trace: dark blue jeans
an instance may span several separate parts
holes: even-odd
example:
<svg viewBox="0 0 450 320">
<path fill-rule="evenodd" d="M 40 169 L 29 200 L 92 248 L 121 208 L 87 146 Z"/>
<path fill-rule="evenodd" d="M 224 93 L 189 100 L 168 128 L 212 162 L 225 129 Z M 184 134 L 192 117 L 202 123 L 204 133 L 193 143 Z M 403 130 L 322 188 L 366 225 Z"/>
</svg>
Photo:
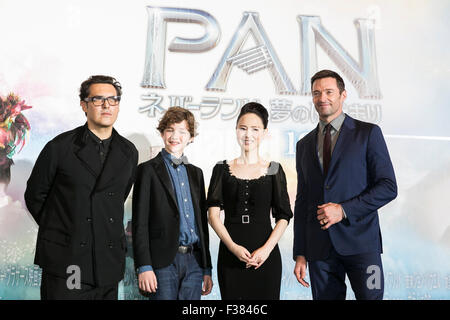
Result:
<svg viewBox="0 0 450 320">
<path fill-rule="evenodd" d="M 329 257 L 325 260 L 308 262 L 312 293 L 314 300 L 345 300 L 346 296 L 346 291 L 345 276 L 347 275 L 357 300 L 382 300 L 384 291 L 384 278 L 381 257 L 380 253 L 369 253 L 346 256 L 339 255 L 332 247 Z"/>
<path fill-rule="evenodd" d="M 164 268 L 154 269 L 157 280 L 157 288 L 156 293 L 150 295 L 150 300 L 200 300 L 201 296 L 203 277 L 203 270 L 199 265 L 195 256 L 196 252 L 192 253 L 177 253 L 172 264 Z"/>
</svg>

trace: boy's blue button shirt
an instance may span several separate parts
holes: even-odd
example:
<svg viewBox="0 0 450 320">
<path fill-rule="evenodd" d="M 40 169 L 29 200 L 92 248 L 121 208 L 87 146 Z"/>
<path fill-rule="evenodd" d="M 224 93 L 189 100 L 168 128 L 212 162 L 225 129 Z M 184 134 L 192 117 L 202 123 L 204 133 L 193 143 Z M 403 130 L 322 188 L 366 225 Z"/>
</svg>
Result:
<svg viewBox="0 0 450 320">
<path fill-rule="evenodd" d="M 195 244 L 199 241 L 195 219 L 194 211 L 190 189 L 189 181 L 186 168 L 183 162 L 175 168 L 173 165 L 172 158 L 175 158 L 164 149 L 162 149 L 162 155 L 170 176 L 175 192 L 179 211 L 180 221 L 180 231 L 179 244 L 186 246 Z"/>
</svg>

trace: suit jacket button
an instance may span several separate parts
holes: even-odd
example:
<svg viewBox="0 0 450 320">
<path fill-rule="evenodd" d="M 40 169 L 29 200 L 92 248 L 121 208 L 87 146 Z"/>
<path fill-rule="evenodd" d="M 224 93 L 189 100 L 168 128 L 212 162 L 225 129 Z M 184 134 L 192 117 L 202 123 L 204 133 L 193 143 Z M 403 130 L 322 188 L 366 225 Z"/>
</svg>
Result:
<svg viewBox="0 0 450 320">
<path fill-rule="evenodd" d="M 113 218 L 109 218 L 109 222 L 112 223 L 114 223 L 114 219 Z"/>
<path fill-rule="evenodd" d="M 88 244 L 87 243 L 83 241 L 83 242 L 80 243 L 81 248 L 82 247 L 84 247 Z"/>
<path fill-rule="evenodd" d="M 328 185 L 324 187 L 326 188 L 325 189 L 329 190 L 330 188 L 330 186 Z"/>
<path fill-rule="evenodd" d="M 111 240 L 108 245 L 108 246 L 111 250 L 114 246 L 113 247 L 113 243 Z"/>
<path fill-rule="evenodd" d="M 113 196 L 116 194 L 114 192 L 110 192 L 109 191 L 108 196 Z"/>
<path fill-rule="evenodd" d="M 92 218 L 88 217 L 86 219 L 87 222 L 92 222 Z"/>
</svg>

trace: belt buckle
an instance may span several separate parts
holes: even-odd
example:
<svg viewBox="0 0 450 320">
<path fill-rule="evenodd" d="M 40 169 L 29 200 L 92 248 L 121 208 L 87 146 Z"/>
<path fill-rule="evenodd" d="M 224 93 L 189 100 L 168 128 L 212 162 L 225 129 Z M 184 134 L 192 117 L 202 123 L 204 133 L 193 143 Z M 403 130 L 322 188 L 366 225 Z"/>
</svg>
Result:
<svg viewBox="0 0 450 320">
<path fill-rule="evenodd" d="M 193 252 L 193 246 L 186 246 L 180 245 L 178 248 L 178 252 L 183 253 L 181 254 L 186 254 L 192 252 Z"/>
<path fill-rule="evenodd" d="M 242 215 L 242 224 L 249 224 L 249 215 Z"/>
</svg>

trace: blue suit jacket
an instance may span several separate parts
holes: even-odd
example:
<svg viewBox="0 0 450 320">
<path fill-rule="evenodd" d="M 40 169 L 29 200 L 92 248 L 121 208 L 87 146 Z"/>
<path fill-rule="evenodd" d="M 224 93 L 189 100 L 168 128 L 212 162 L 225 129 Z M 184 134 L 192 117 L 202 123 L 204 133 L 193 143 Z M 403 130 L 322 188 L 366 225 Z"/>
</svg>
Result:
<svg viewBox="0 0 450 320">
<path fill-rule="evenodd" d="M 324 176 L 317 154 L 317 136 L 318 126 L 298 142 L 296 148 L 296 163 L 298 183 L 294 215 L 294 258 L 299 255 L 305 256 L 308 261 L 323 260 L 327 258 L 331 245 L 340 255 L 351 255 L 372 252 L 382 252 L 382 243 L 377 210 L 395 198 L 397 194 L 397 186 L 393 168 L 381 130 L 377 125 L 360 121 L 346 116 L 333 152 L 327 176 Z M 328 202 L 339 203 L 344 208 L 347 218 L 338 223 L 333 225 L 327 230 L 322 230 L 317 217 L 317 206 Z"/>
</svg>

